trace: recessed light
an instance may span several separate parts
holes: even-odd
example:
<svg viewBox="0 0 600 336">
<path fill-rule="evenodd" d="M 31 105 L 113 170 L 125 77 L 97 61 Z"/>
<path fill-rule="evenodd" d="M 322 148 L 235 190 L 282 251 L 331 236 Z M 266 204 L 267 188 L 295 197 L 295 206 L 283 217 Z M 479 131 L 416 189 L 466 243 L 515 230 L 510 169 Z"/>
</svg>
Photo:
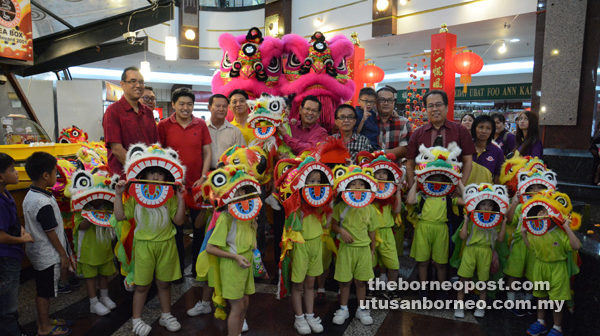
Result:
<svg viewBox="0 0 600 336">
<path fill-rule="evenodd" d="M 551 54 L 552 55 L 554 56 L 559 55 L 559 49 L 552 49 Z"/>
<path fill-rule="evenodd" d="M 514 39 L 510 39 L 509 42 L 513 43 L 518 42 L 520 42 L 520 39 L 518 38 L 512 38 Z"/>
<path fill-rule="evenodd" d="M 430 49 L 426 49 L 422 51 L 426 53 L 427 53 L 432 51 Z"/>
</svg>

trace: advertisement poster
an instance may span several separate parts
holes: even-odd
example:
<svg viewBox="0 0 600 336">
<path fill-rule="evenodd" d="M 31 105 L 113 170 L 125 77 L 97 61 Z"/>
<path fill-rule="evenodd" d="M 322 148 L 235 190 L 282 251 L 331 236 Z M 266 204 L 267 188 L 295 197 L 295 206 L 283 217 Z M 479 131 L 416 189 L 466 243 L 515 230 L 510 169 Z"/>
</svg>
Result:
<svg viewBox="0 0 600 336">
<path fill-rule="evenodd" d="M 15 64 L 16 62 L 9 62 L 12 60 L 24 61 L 29 64 L 33 64 L 33 47 L 32 25 L 30 0 L 0 0 L 0 63 L 10 63 Z M 23 64 L 23 61 L 18 64 Z"/>
</svg>

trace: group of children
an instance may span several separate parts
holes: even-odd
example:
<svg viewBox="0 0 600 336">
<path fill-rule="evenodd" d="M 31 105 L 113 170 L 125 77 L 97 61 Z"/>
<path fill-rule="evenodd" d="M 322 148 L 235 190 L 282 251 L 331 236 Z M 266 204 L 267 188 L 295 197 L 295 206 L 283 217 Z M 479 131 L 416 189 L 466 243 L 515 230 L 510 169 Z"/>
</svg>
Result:
<svg viewBox="0 0 600 336">
<path fill-rule="evenodd" d="M 181 185 L 184 168 L 171 150 L 154 146 L 128 150 L 125 179 L 114 183 L 114 204 L 107 206 L 98 201 L 87 204 L 75 216 L 77 236 L 76 265 L 65 234 L 58 204 L 48 189 L 56 183 L 56 159 L 48 153 L 37 152 L 27 159 L 25 168 L 33 184 L 23 202 L 24 228 L 17 223 L 16 206 L 5 186 L 19 182 L 13 159 L 0 153 L 0 205 L 2 209 L 0 236 L 3 281 L 0 296 L 7 299 L 2 316 L 6 329 L 18 330 L 16 297 L 6 289 L 18 285 L 22 244 L 26 243 L 26 252 L 35 272 L 38 335 L 65 335 L 71 333 L 66 321 L 48 319 L 49 298 L 55 296 L 61 269 L 72 267 L 85 279 L 92 313 L 104 316 L 117 306 L 108 296 L 108 279 L 116 272 L 113 257 L 113 236 L 101 233 L 112 229 L 95 222 L 89 215 L 97 216 L 112 211 L 112 228 L 129 221 L 132 245 L 124 247 L 130 254 L 118 257 L 128 286 L 134 285 L 132 330 L 137 335 L 147 335 L 152 328 L 140 318 L 150 285 L 155 278 L 162 313 L 158 323 L 173 332 L 182 327 L 170 311 L 170 282 L 181 277 L 174 240 L 175 226 L 185 222 L 185 207 Z M 292 161 L 290 169 L 276 175 L 276 192 L 287 213 L 280 262 L 280 297 L 290 289 L 295 330 L 300 334 L 321 333 L 324 329 L 320 318 L 314 315 L 315 282 L 329 267 L 326 255 L 335 254 L 335 279 L 339 284 L 339 305 L 332 322 L 341 326 L 349 318 L 348 303 L 352 281 L 355 285 L 357 300 L 366 299 L 366 282 L 374 277 L 374 267 L 378 265 L 390 281 L 398 278 L 398 243 L 394 233 L 401 209 L 402 171 L 391 156 L 377 151 L 357 165 L 322 164 L 317 154 Z M 553 300 L 570 300 L 569 275 L 565 270 L 568 254 L 582 246 L 571 230 L 569 214 L 560 221 L 550 215 L 544 206 L 524 214 L 525 195 L 517 193 L 510 207 L 497 200 L 507 197 L 507 189 L 499 185 L 462 186 L 459 164 L 452 160 L 453 149 L 429 148 L 427 153 L 417 158 L 417 181 L 409 190 L 405 199 L 415 221 L 411 255 L 418 262 L 418 280 L 427 281 L 430 261 L 434 264 L 438 280 L 446 281 L 451 242 L 448 223 L 457 206 L 465 206 L 465 214 L 457 231 L 464 243 L 453 248 L 463 250 L 457 272 L 462 282 L 476 275 L 478 281 L 488 281 L 494 262 L 494 247 L 505 239 L 508 222 L 515 226 L 505 274 L 516 279 L 528 274 L 528 279 L 550 281 L 550 291 L 532 293 Z M 215 207 L 212 231 L 207 234 L 203 250 L 212 258 L 207 278 L 212 288 L 217 310 L 223 311 L 225 299 L 231 306 L 227 324 L 228 334 L 236 336 L 246 329 L 245 319 L 250 295 L 255 292 L 253 274 L 253 251 L 256 247 L 256 217 L 262 205 L 259 183 L 239 166 L 226 166 L 211 172 L 201 192 Z M 527 331 L 534 336 L 548 331 L 543 312 L 538 310 L 538 320 Z M 364 326 L 374 323 L 368 310 L 359 308 L 355 315 Z M 555 313 L 551 336 L 561 335 L 561 314 Z M 543 234 L 531 234 L 530 221 L 532 226 L 547 225 Z M 543 189 L 533 182 L 526 193 L 530 196 Z M 70 188 L 91 186 L 78 180 Z M 483 318 L 484 310 L 477 309 L 473 315 Z M 464 317 L 464 310 L 456 309 L 455 317 Z M 484 301 L 487 293 L 481 290 L 479 298 Z M 334 235 L 339 247 L 330 243 Z M 459 292 L 458 299 L 463 301 L 465 293 Z M 481 196 L 469 203 L 474 193 Z M 514 293 L 508 292 L 508 299 L 514 299 Z"/>
</svg>

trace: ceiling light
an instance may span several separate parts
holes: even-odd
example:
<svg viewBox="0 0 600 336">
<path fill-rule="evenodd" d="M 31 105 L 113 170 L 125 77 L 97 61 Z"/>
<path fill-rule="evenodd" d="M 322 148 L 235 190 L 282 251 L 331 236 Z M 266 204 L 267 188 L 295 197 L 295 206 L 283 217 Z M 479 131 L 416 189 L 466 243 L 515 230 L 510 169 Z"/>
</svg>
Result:
<svg viewBox="0 0 600 336">
<path fill-rule="evenodd" d="M 386 11 L 388 9 L 389 5 L 389 0 L 377 0 L 376 5 L 376 9 L 380 12 Z"/>
<path fill-rule="evenodd" d="M 501 45 L 500 46 L 497 51 L 498 51 L 498 53 L 502 54 L 506 53 L 507 49 L 505 41 L 503 40 Z"/>
<path fill-rule="evenodd" d="M 543 113 L 547 112 L 546 111 L 546 106 L 541 106 L 540 111 Z"/>
<path fill-rule="evenodd" d="M 140 71 L 144 78 L 148 78 L 150 74 L 151 70 L 150 69 L 150 63 L 147 61 L 145 60 L 140 62 Z"/>
<path fill-rule="evenodd" d="M 514 39 L 510 39 L 509 42 L 512 43 L 520 42 L 520 39 L 518 38 L 512 38 Z"/>
<path fill-rule="evenodd" d="M 428 53 L 432 52 L 431 51 L 430 49 L 426 49 L 424 50 L 423 51 L 423 52 Z"/>
<path fill-rule="evenodd" d="M 399 3 L 401 6 L 405 6 L 408 2 L 407 0 L 400 0 Z"/>
<path fill-rule="evenodd" d="M 194 30 L 192 29 L 187 29 L 184 34 L 184 35 L 186 39 L 191 41 L 195 40 L 196 36 L 196 34 Z"/>
<path fill-rule="evenodd" d="M 559 49 L 552 49 L 551 54 L 553 56 L 559 55 Z"/>
<path fill-rule="evenodd" d="M 314 26 L 316 27 L 320 27 L 323 23 L 324 21 L 322 17 L 317 17 L 313 22 Z"/>
<path fill-rule="evenodd" d="M 169 61 L 173 61 L 177 60 L 178 56 L 178 50 L 177 41 L 175 36 L 168 35 L 165 39 L 165 60 Z"/>
</svg>

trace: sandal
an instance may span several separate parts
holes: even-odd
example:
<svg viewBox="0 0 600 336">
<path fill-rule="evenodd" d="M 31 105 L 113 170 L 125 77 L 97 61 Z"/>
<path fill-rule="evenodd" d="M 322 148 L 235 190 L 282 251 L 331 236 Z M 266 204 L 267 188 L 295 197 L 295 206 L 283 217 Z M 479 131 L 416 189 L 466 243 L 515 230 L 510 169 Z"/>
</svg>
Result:
<svg viewBox="0 0 600 336">
<path fill-rule="evenodd" d="M 69 320 L 61 319 L 50 319 L 50 324 L 54 326 L 65 326 L 70 327 L 73 325 L 73 321 Z"/>
<path fill-rule="evenodd" d="M 70 328 L 62 326 L 56 325 L 55 325 L 48 334 L 39 334 L 38 332 L 38 336 L 65 336 L 70 335 L 72 331 Z"/>
</svg>

